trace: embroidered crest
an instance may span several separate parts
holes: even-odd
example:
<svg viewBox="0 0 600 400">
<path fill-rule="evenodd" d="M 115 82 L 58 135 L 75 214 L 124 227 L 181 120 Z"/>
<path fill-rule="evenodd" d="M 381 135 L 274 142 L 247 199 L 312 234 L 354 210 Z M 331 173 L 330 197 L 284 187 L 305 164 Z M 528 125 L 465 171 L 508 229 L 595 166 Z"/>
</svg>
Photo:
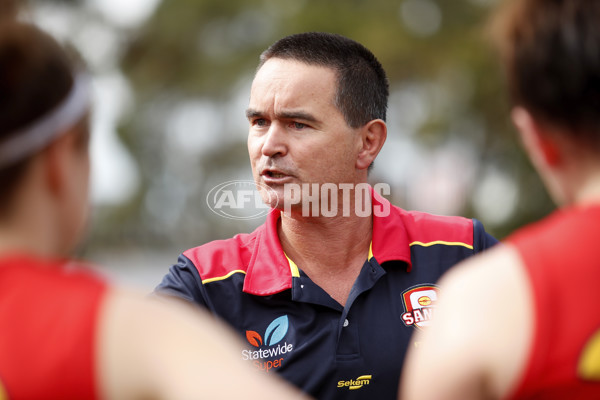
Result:
<svg viewBox="0 0 600 400">
<path fill-rule="evenodd" d="M 402 295 L 403 303 L 405 312 L 401 316 L 403 323 L 407 326 L 414 326 L 418 328 L 423 328 L 428 326 L 433 315 L 433 310 L 437 301 L 439 288 L 432 284 L 425 284 L 421 285 L 415 286 L 403 292 Z"/>
</svg>

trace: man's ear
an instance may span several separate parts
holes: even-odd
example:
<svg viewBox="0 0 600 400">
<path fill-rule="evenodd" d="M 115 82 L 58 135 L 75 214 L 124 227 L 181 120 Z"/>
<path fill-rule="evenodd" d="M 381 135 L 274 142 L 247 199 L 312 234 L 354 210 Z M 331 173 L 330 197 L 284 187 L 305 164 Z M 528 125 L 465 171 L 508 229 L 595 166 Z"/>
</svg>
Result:
<svg viewBox="0 0 600 400">
<path fill-rule="evenodd" d="M 561 162 L 561 158 L 560 146 L 556 141 L 554 135 L 546 129 L 523 107 L 514 107 L 511 113 L 512 120 L 519 132 L 524 147 L 533 163 L 537 165 L 541 162 L 551 167 L 555 166 Z"/>
<path fill-rule="evenodd" d="M 367 169 L 373 162 L 380 151 L 387 137 L 387 127 L 385 122 L 380 119 L 376 119 L 370 121 L 361 128 L 360 135 L 361 141 L 356 164 L 357 169 Z"/>
</svg>

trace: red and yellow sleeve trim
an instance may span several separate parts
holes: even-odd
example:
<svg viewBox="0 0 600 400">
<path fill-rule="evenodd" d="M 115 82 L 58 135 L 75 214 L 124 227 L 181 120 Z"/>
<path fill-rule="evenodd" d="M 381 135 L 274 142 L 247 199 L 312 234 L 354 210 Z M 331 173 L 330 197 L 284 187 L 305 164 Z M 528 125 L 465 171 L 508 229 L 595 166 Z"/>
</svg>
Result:
<svg viewBox="0 0 600 400">
<path fill-rule="evenodd" d="M 215 281 L 219 281 L 227 279 L 230 277 L 234 274 L 239 273 L 246 274 L 246 271 L 242 270 L 233 270 L 226 274 L 227 275 L 217 277 L 209 278 L 202 280 L 202 284 L 205 284 L 210 283 Z"/>
</svg>

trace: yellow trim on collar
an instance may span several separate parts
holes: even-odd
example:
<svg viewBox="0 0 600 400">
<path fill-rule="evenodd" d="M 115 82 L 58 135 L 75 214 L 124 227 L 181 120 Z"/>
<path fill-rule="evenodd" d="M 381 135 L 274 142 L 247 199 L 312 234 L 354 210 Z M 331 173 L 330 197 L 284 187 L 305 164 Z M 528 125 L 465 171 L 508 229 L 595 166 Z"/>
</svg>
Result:
<svg viewBox="0 0 600 400">
<path fill-rule="evenodd" d="M 410 242 L 409 246 L 417 245 L 425 247 L 427 247 L 438 244 L 452 246 L 462 246 L 473 250 L 473 246 L 466 243 L 460 242 L 435 241 L 424 243 L 425 242 L 415 241 L 411 243 Z"/>
<path fill-rule="evenodd" d="M 295 263 L 284 253 L 285 256 L 288 261 L 290 268 L 292 276 L 293 277 L 300 277 L 299 269 Z"/>
</svg>

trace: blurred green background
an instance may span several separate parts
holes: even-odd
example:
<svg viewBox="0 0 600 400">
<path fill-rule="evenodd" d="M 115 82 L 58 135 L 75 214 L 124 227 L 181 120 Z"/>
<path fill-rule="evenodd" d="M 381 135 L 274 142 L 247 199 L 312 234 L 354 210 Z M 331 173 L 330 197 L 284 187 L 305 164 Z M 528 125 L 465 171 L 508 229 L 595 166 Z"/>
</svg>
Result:
<svg viewBox="0 0 600 400">
<path fill-rule="evenodd" d="M 205 199 L 212 187 L 228 180 L 252 179 L 246 148 L 247 123 L 244 114 L 259 54 L 274 41 L 288 34 L 307 31 L 337 32 L 360 42 L 373 51 L 389 74 L 391 92 L 388 116 L 388 139 L 371 175 L 370 182 L 391 184 L 391 202 L 406 209 L 477 218 L 500 240 L 517 227 L 546 215 L 554 207 L 521 150 L 509 117 L 509 106 L 503 86 L 502 72 L 484 29 L 495 0 L 88 0 L 30 0 L 20 12 L 22 17 L 34 21 L 63 41 L 71 42 L 86 60 L 94 76 L 93 221 L 81 255 L 108 266 L 115 278 L 146 287 L 154 285 L 182 250 L 215 239 L 253 230 L 263 220 L 235 221 L 212 214 Z M 2 0 L 5 10 L 10 8 L 11 0 Z"/>
</svg>

